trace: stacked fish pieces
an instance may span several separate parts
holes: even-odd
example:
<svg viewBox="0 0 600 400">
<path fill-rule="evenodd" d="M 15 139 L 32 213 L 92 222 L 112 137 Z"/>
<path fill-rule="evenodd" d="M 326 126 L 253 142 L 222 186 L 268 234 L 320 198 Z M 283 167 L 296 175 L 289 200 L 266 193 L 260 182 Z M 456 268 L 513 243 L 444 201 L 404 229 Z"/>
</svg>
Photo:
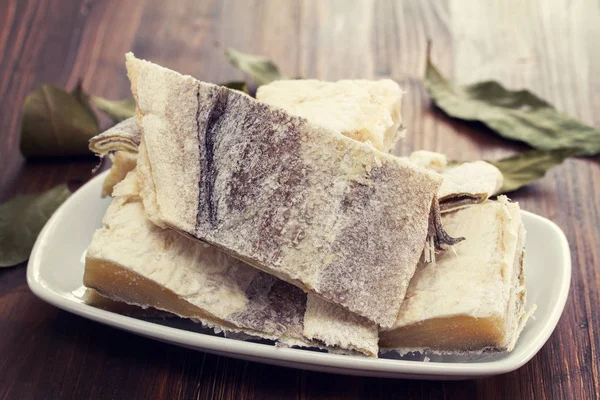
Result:
<svg viewBox="0 0 600 400">
<path fill-rule="evenodd" d="M 401 89 L 392 81 L 341 81 L 333 83 L 313 81 L 281 81 L 260 88 L 256 100 L 242 94 L 202 82 L 128 55 L 127 65 L 138 110 L 137 119 L 124 122 L 90 143 L 97 153 L 118 150 L 134 154 L 135 164 L 115 163 L 110 175 L 117 178 L 132 169 L 112 190 L 114 200 L 88 250 L 84 283 L 105 297 L 143 307 L 152 307 L 199 321 L 218 330 L 272 339 L 283 345 L 299 345 L 377 356 L 379 330 L 397 333 L 398 320 L 408 288 L 431 232 L 431 222 L 444 175 L 388 154 L 399 135 Z M 482 202 L 489 196 L 476 192 L 472 202 Z M 385 342 L 404 349 L 400 339 Z M 106 183 L 107 192 L 118 178 Z M 292 99 L 284 93 L 301 93 Z"/>
</svg>

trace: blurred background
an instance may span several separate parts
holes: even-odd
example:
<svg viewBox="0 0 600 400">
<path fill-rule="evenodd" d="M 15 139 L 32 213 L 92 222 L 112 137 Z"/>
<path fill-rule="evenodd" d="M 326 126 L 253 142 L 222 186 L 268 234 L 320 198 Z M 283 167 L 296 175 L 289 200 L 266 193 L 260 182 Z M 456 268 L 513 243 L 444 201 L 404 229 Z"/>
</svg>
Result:
<svg viewBox="0 0 600 400">
<path fill-rule="evenodd" d="M 44 82 L 71 89 L 81 77 L 86 90 L 92 94 L 117 99 L 131 96 L 124 66 L 124 53 L 131 50 L 137 55 L 209 82 L 222 82 L 243 76 L 230 66 L 223 54 L 226 46 L 272 58 L 287 75 L 323 79 L 393 77 L 408 93 L 402 108 L 410 135 L 398 151 L 420 148 L 443 151 L 456 159 L 462 151 L 481 152 L 493 158 L 502 154 L 494 143 L 484 146 L 466 135 L 440 135 L 431 143 L 434 120 L 424 111 L 429 103 L 420 81 L 424 73 L 426 41 L 432 40 L 432 59 L 446 75 L 462 83 L 494 78 L 510 88 L 526 87 L 548 100 L 561 110 L 590 124 L 600 123 L 599 116 L 592 111 L 600 107 L 600 99 L 594 95 L 600 88 L 600 81 L 594 72 L 600 70 L 597 46 L 600 41 L 600 5 L 589 0 L 422 1 L 358 0 L 354 1 L 204 0 L 157 1 L 153 0 L 118 1 L 62 0 L 17 1 L 1 0 L 0 25 L 1 82 L 0 131 L 4 137 L 19 130 L 20 108 L 26 94 Z M 11 155 L 1 161 L 0 168 L 14 168 L 19 159 Z M 451 126 L 443 129 L 459 131 Z"/>
</svg>

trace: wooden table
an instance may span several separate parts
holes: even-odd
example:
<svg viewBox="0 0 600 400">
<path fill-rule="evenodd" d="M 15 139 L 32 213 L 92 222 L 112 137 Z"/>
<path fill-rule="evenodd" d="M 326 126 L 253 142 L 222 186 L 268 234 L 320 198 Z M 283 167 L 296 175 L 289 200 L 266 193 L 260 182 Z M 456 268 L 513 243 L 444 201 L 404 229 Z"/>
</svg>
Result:
<svg viewBox="0 0 600 400">
<path fill-rule="evenodd" d="M 407 90 L 403 111 L 409 136 L 397 149 L 397 154 L 407 154 L 414 149 L 440 150 L 454 159 L 495 158 L 526 147 L 503 142 L 479 128 L 452 121 L 432 109 L 421 82 L 427 38 L 433 41 L 433 60 L 448 75 L 463 83 L 492 78 L 514 88 L 528 87 L 555 104 L 560 110 L 600 127 L 600 53 L 600 4 L 592 0 L 536 1 L 344 1 L 140 0 L 0 0 L 0 202 L 17 193 L 42 191 L 69 179 L 88 179 L 95 160 L 91 158 L 26 163 L 18 151 L 21 106 L 27 93 L 43 82 L 71 89 L 81 77 L 88 92 L 115 99 L 129 96 L 129 82 L 125 74 L 124 53 L 132 49 L 139 56 L 213 83 L 242 77 L 228 64 L 223 54 L 224 45 L 272 57 L 288 75 L 326 79 L 392 77 Z M 571 293 L 563 316 L 550 340 L 533 360 L 514 373 L 476 381 L 434 382 L 348 377 L 267 366 L 187 350 L 124 333 L 64 312 L 37 299 L 26 286 L 24 265 L 0 271 L 0 398 L 212 398 L 414 397 L 419 398 L 473 397 L 498 398 L 600 398 L 600 268 L 599 204 L 600 171 L 599 158 L 570 160 L 549 173 L 545 179 L 510 196 L 525 209 L 552 219 L 565 231 L 571 246 L 573 266 Z"/>
</svg>

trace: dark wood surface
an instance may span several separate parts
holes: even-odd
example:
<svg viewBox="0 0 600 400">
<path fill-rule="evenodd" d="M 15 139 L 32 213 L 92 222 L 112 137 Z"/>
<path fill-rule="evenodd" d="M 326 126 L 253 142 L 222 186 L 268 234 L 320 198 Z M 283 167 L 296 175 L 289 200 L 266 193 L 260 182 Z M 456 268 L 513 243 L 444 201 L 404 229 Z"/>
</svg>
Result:
<svg viewBox="0 0 600 400">
<path fill-rule="evenodd" d="M 88 92 L 115 99 L 130 95 L 124 67 L 124 52 L 131 50 L 140 56 L 207 81 L 219 82 L 242 77 L 224 60 L 223 45 L 272 57 L 288 75 L 326 79 L 393 77 L 407 90 L 403 111 L 410 136 L 395 150 L 401 155 L 420 148 L 443 152 L 455 159 L 495 158 L 525 147 L 506 143 L 479 129 L 451 121 L 432 109 L 421 82 L 427 38 L 433 41 L 433 59 L 445 73 L 464 83 L 489 78 L 500 80 L 509 87 L 530 87 L 565 112 L 600 128 L 600 53 L 600 5 L 594 0 L 566 1 L 347 1 L 139 0 L 0 0 L 0 202 L 17 193 L 38 192 L 70 179 L 88 180 L 94 158 L 26 163 L 18 151 L 21 106 L 26 94 L 44 82 L 71 89 L 81 77 Z M 352 377 L 286 369 L 210 355 L 152 341 L 77 317 L 38 300 L 26 286 L 24 265 L 0 270 L 0 398 L 116 398 L 382 398 L 567 398 L 586 399 L 599 397 L 600 361 L 600 250 L 599 213 L 600 167 L 597 160 L 569 160 L 538 183 L 511 195 L 523 208 L 552 219 L 565 231 L 571 245 L 573 267 L 571 291 L 564 313 L 552 337 L 531 362 L 513 373 L 475 381 L 433 382 Z"/>
</svg>

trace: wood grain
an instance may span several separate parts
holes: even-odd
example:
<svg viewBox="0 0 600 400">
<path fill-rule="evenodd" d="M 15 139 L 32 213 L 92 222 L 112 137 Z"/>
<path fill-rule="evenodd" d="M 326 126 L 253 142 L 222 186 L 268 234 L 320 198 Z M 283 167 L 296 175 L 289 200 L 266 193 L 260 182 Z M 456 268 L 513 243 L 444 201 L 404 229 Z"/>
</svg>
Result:
<svg viewBox="0 0 600 400">
<path fill-rule="evenodd" d="M 443 72 L 462 83 L 494 78 L 513 88 L 528 87 L 554 103 L 557 108 L 599 128 L 600 56 L 596 48 L 600 40 L 600 3 L 589 0 L 423 1 L 365 1 L 181 0 L 166 2 L 155 0 L 0 0 L 0 202 L 17 193 L 40 191 L 70 179 L 88 179 L 95 159 L 25 162 L 18 150 L 21 105 L 28 93 L 43 82 L 71 89 L 80 77 L 90 93 L 116 99 L 130 95 L 123 62 L 125 51 L 133 50 L 137 55 L 208 81 L 219 82 L 243 77 L 224 60 L 224 45 L 272 57 L 287 75 L 326 79 L 393 77 L 407 90 L 403 112 L 410 136 L 395 149 L 398 155 L 417 149 L 441 151 L 456 159 L 495 158 L 526 147 L 505 142 L 476 127 L 454 122 L 432 109 L 421 82 L 427 39 L 433 42 L 433 59 Z M 553 336 L 532 361 L 513 373 L 477 381 L 455 382 L 431 382 L 349 377 L 273 367 L 186 350 L 124 333 L 63 312 L 36 299 L 26 286 L 24 266 L 0 270 L 0 398 L 237 398 L 475 398 L 600 398 L 600 314 L 600 246 L 598 188 L 600 184 L 600 159 L 571 159 L 536 184 L 511 195 L 523 208 L 550 218 L 564 230 L 570 242 L 573 265 L 571 292 L 564 314 Z"/>
</svg>

